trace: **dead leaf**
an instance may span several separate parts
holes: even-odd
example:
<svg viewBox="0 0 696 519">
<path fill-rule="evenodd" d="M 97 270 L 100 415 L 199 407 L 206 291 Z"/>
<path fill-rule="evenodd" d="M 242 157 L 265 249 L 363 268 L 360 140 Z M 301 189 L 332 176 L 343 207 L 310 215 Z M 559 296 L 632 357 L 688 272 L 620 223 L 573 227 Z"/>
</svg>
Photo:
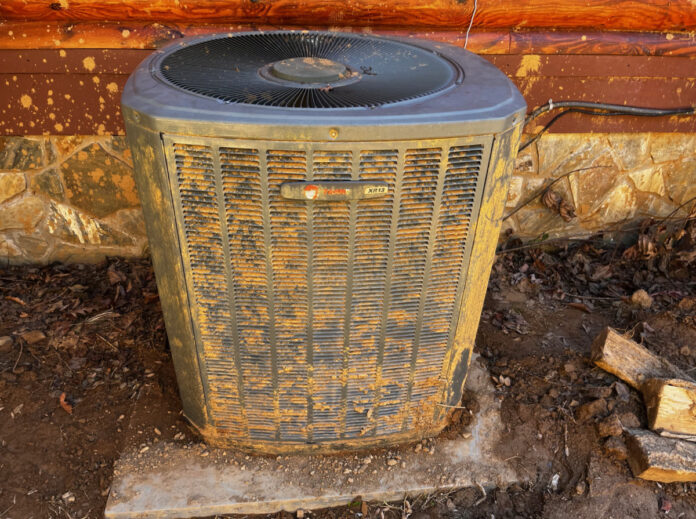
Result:
<svg viewBox="0 0 696 519">
<path fill-rule="evenodd" d="M 31 330 L 29 331 L 23 332 L 20 336 L 27 344 L 32 345 L 41 341 L 46 338 L 45 334 L 39 330 Z"/>
<path fill-rule="evenodd" d="M 67 403 L 66 396 L 67 396 L 65 392 L 64 392 L 60 394 L 59 400 L 60 406 L 69 414 L 73 414 L 73 409 L 72 405 L 68 402 Z"/>
<path fill-rule="evenodd" d="M 557 213 L 567 222 L 571 221 L 572 219 L 576 217 L 575 210 L 573 206 L 563 199 L 563 197 L 557 193 L 551 190 L 547 190 L 542 197 L 542 203 L 551 210 Z"/>
<path fill-rule="evenodd" d="M 577 309 L 586 313 L 591 313 L 592 311 L 586 304 L 582 303 L 575 302 L 572 302 L 567 305 L 572 308 Z"/>
<path fill-rule="evenodd" d="M 600 265 L 595 269 L 590 278 L 593 281 L 598 281 L 610 278 L 612 277 L 612 265 Z"/>
<path fill-rule="evenodd" d="M 6 296 L 5 299 L 16 303 L 21 305 L 22 306 L 27 306 L 27 305 L 24 301 L 17 297 L 13 296 Z"/>
</svg>

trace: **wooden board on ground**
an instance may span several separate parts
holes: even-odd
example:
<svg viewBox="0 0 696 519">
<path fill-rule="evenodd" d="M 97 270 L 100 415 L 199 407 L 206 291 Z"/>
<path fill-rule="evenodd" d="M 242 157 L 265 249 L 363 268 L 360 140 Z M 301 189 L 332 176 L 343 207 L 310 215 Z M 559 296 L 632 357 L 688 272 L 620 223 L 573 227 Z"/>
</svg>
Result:
<svg viewBox="0 0 696 519">
<path fill-rule="evenodd" d="M 642 386 L 642 391 L 646 407 L 649 427 L 653 430 L 659 432 L 665 431 L 686 436 L 696 436 L 696 384 L 689 381 L 677 379 L 648 379 Z"/>
<path fill-rule="evenodd" d="M 662 437 L 650 431 L 638 429 L 629 429 L 627 437 L 628 461 L 634 475 L 643 479 L 667 483 L 676 482 L 696 482 L 696 443 Z"/>
<path fill-rule="evenodd" d="M 592 345 L 592 359 L 596 365 L 623 380 L 633 387 L 640 390 L 645 381 L 652 378 L 671 379 L 680 379 L 692 382 L 692 380 L 688 375 L 668 361 L 652 353 L 641 345 L 623 336 L 612 328 L 608 327 L 596 337 Z"/>
</svg>

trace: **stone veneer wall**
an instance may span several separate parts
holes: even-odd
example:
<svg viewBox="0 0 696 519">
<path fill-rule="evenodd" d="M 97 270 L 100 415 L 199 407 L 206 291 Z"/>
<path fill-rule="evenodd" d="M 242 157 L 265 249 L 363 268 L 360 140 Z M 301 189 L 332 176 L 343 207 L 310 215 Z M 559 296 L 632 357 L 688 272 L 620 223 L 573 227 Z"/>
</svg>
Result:
<svg viewBox="0 0 696 519">
<path fill-rule="evenodd" d="M 40 136 L 36 137 L 0 137 L 0 262 L 21 263 L 80 262 L 98 261 L 106 256 L 140 256 L 147 253 L 147 239 L 134 181 L 130 154 L 123 136 Z M 696 194 L 696 134 L 549 134 L 518 156 L 507 202 L 508 212 L 535 192 L 551 178 L 560 176 L 574 169 L 595 166 L 603 167 L 575 173 L 557 183 L 553 188 L 576 207 L 577 217 L 567 223 L 536 200 L 505 221 L 503 229 L 512 229 L 517 236 L 529 240 L 545 236 L 581 236 L 648 216 L 666 216 Z M 685 215 L 691 204 L 677 214 Z"/>
</svg>

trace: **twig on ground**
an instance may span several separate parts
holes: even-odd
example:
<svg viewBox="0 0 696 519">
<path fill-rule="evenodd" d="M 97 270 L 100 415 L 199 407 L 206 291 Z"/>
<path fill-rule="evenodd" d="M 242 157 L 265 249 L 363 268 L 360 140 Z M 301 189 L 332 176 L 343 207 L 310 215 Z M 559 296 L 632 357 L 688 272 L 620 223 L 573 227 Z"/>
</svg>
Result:
<svg viewBox="0 0 696 519">
<path fill-rule="evenodd" d="M 478 506 L 486 500 L 487 496 L 485 489 L 480 483 L 476 482 L 477 487 L 481 490 L 482 494 L 483 494 L 481 498 L 474 503 L 474 507 Z"/>
<path fill-rule="evenodd" d="M 12 369 L 12 373 L 15 373 L 15 370 L 22 355 L 23 351 L 23 343 L 20 342 L 20 351 L 18 356 Z"/>
</svg>

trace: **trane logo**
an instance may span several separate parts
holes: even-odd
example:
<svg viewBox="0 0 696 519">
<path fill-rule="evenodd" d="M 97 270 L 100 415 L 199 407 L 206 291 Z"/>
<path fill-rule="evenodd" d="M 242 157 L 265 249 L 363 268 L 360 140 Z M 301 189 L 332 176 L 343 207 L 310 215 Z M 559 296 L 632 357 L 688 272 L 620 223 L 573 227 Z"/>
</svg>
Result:
<svg viewBox="0 0 696 519">
<path fill-rule="evenodd" d="M 316 199 L 319 193 L 319 187 L 315 185 L 309 185 L 304 188 L 304 193 L 306 198 L 310 200 L 312 200 Z"/>
<path fill-rule="evenodd" d="M 381 182 L 354 180 L 326 180 L 317 179 L 310 181 L 293 181 L 281 183 L 280 196 L 286 199 L 313 201 L 344 201 L 383 197 L 388 194 L 389 188 L 387 183 Z"/>
</svg>

